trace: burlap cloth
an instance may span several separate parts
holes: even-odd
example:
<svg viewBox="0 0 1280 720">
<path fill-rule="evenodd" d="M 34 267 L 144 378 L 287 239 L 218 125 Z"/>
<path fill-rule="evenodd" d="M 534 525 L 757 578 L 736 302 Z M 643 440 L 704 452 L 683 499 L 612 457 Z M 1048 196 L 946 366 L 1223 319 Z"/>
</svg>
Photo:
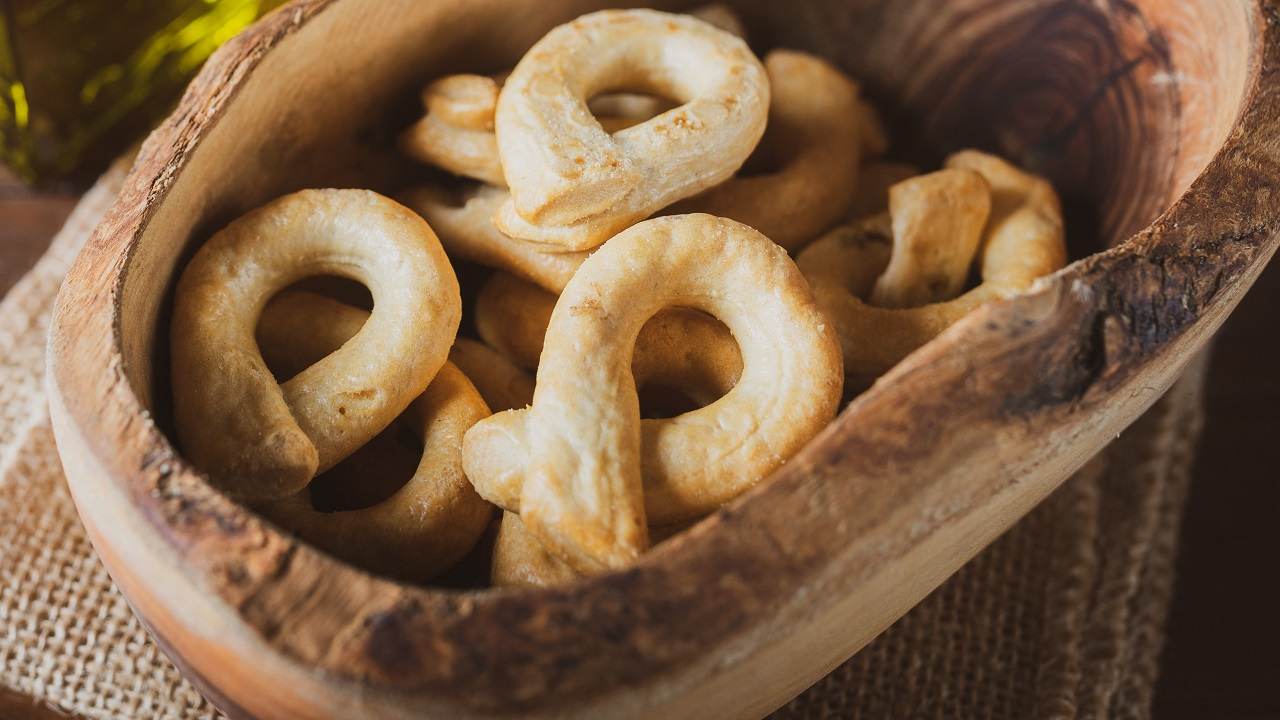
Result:
<svg viewBox="0 0 1280 720">
<path fill-rule="evenodd" d="M 1082 718 L 1148 717 L 1172 581 L 1174 552 L 1196 438 L 1202 421 L 1203 359 L 1196 361 L 1170 393 L 1079 474 L 877 640 L 777 714 L 786 718 Z M 62 276 L 122 180 L 117 168 L 88 193 L 41 261 L 0 303 L 0 683 L 55 708 L 89 718 L 211 718 L 219 715 L 179 674 L 147 636 L 92 551 L 65 487 L 49 424 L 43 385 L 45 338 L 50 307 Z"/>
</svg>

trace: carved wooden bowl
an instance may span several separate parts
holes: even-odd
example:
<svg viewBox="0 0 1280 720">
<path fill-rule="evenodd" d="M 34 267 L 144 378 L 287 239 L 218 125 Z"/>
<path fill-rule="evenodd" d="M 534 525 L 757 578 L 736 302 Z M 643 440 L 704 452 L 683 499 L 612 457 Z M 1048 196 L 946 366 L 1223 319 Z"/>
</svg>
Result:
<svg viewBox="0 0 1280 720">
<path fill-rule="evenodd" d="M 503 68 L 551 26 L 600 5 L 589 0 L 302 0 L 265 19 L 214 56 L 170 119 L 148 141 L 124 191 L 76 264 L 60 296 L 50 343 L 50 395 L 58 444 L 82 519 L 112 576 L 165 650 L 216 704 L 234 717 L 378 718 L 500 716 L 758 717 L 791 698 L 862 646 L 1032 507 L 1156 399 L 1229 313 L 1276 248 L 1280 179 L 1280 30 L 1274 1 L 852 0 L 738 3 L 756 47 L 793 46 L 833 58 L 870 86 L 907 157 L 930 162 L 963 145 L 993 149 L 1053 178 L 1066 201 L 1073 264 L 1022 297 L 982 309 L 915 354 L 846 408 L 831 426 L 765 484 L 625 571 L 553 590 L 467 591 L 420 588 L 370 576 L 299 543 L 213 489 L 175 450 L 168 436 L 167 311 L 177 270 L 212 230 L 270 198 L 301 187 L 351 186 L 398 190 L 411 169 L 391 151 L 395 131 L 409 122 L 423 81 L 444 72 Z"/>
</svg>

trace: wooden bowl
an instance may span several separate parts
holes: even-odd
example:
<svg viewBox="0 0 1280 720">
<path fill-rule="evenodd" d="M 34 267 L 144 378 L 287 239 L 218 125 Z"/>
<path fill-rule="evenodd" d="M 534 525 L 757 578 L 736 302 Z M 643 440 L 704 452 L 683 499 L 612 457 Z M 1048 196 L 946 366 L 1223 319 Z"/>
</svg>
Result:
<svg viewBox="0 0 1280 720">
<path fill-rule="evenodd" d="M 785 702 L 856 651 L 1045 496 L 1155 400 L 1229 313 L 1276 248 L 1279 207 L 1280 101 L 1275 73 L 1280 55 L 1276 5 L 1266 1 L 886 0 L 738 3 L 759 49 L 781 44 L 822 53 L 867 81 L 908 156 L 936 161 L 942 151 L 970 145 L 994 149 L 1052 177 L 1067 199 L 1072 252 L 1081 259 L 1022 297 L 981 309 L 908 359 L 845 409 L 836 422 L 766 483 L 628 570 L 553 590 L 455 591 L 426 589 L 375 578 L 301 544 L 212 489 L 173 448 L 167 428 L 166 313 L 177 269 L 214 228 L 268 199 L 305 186 L 359 186 L 394 191 L 412 171 L 391 152 L 391 137 L 410 120 L 423 81 L 446 71 L 501 69 L 553 25 L 599 5 L 588 0 L 395 0 L 302 0 L 268 17 L 215 55 L 169 120 L 149 139 L 125 189 L 69 275 L 54 316 L 49 357 L 52 414 L 65 469 L 82 518 L 106 566 L 156 639 L 203 692 L 232 717 L 321 718 L 512 715 L 709 717 L 759 716 Z"/>
</svg>

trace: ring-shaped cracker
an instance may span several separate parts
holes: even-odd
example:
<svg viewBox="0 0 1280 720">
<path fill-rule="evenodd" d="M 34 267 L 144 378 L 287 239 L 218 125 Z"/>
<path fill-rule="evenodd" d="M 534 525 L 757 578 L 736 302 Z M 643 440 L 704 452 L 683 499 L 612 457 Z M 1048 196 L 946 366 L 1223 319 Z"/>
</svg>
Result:
<svg viewBox="0 0 1280 720">
<path fill-rule="evenodd" d="M 866 269 L 843 278 L 832 274 L 833 268 L 883 260 L 883 251 L 869 251 L 869 243 L 849 241 L 860 234 L 839 228 L 813 243 L 796 259 L 813 286 L 814 294 L 838 332 L 843 350 L 845 373 L 853 385 L 867 384 L 981 304 L 1026 291 L 1036 279 L 1060 269 L 1067 261 L 1061 212 L 1057 195 L 1048 181 L 1023 171 L 997 157 L 969 149 L 949 157 L 946 168 L 971 170 L 982 176 L 990 188 L 991 203 L 979 250 L 982 284 L 953 299 L 910 308 L 880 308 L 863 300 L 871 290 L 865 287 Z M 862 224 L 863 231 L 884 220 L 872 219 Z"/>
<path fill-rule="evenodd" d="M 666 213 L 704 212 L 736 220 L 753 227 L 787 250 L 795 251 L 847 216 L 854 197 L 865 140 L 867 115 L 859 101 L 859 85 L 826 60 L 805 53 L 788 50 L 774 50 L 763 61 L 771 83 L 768 127 L 756 152 L 765 154 L 778 169 L 760 174 L 738 175 L 699 195 L 674 204 Z"/>
<path fill-rule="evenodd" d="M 449 356 L 451 361 L 470 379 L 492 412 L 528 406 L 532 401 L 534 386 L 534 377 L 500 353 L 482 342 L 460 337 L 455 342 Z"/>
<path fill-rule="evenodd" d="M 437 233 L 448 254 L 452 257 L 511 272 L 555 293 L 561 291 L 589 253 L 576 251 L 556 252 L 553 247 L 505 236 L 492 223 L 493 214 L 509 196 L 505 189 L 488 185 L 478 185 L 463 191 L 460 195 L 442 187 L 424 186 L 410 189 L 401 197 L 404 203 L 424 217 Z"/>
<path fill-rule="evenodd" d="M 427 111 L 423 117 L 400 136 L 400 147 L 403 152 L 418 161 L 437 166 L 456 174 L 497 185 L 505 185 L 494 129 L 494 117 L 500 86 L 494 78 L 482 75 L 460 74 L 442 77 L 429 84 L 422 92 L 422 102 Z"/>
<path fill-rule="evenodd" d="M 429 84 L 422 92 L 422 104 L 427 114 L 400 136 L 400 146 L 403 152 L 416 160 L 442 168 L 452 173 L 501 187 L 505 186 L 494 130 L 494 117 L 501 86 L 509 72 L 493 76 L 461 74 L 442 77 Z M 609 93 L 591 98 L 589 108 L 607 132 L 613 133 L 644 121 L 673 107 L 669 100 L 657 96 L 631 93 Z M 689 14 L 739 37 L 745 37 L 743 25 L 731 8 L 717 3 L 694 9 Z"/>
<path fill-rule="evenodd" d="M 630 368 L 638 388 L 656 385 L 672 389 L 701 405 L 709 404 L 724 395 L 738 383 L 742 369 L 742 361 L 737 342 L 724 324 L 703 312 L 687 308 L 672 307 L 658 312 L 643 325 L 636 341 Z M 486 344 L 522 368 L 536 370 L 543 348 L 545 336 L 558 298 L 555 294 L 508 274 L 497 272 L 486 281 L 476 298 L 474 320 L 477 331 Z M 657 505 L 666 495 L 650 492 L 646 497 L 647 514 L 652 522 L 668 523 L 710 512 L 714 507 L 691 508 Z M 644 442 L 642 468 L 657 458 L 650 455 L 665 419 L 642 419 Z"/>
<path fill-rule="evenodd" d="M 870 299 L 873 305 L 890 308 L 914 307 L 951 299 L 960 294 L 964 288 L 990 212 L 991 202 L 989 185 L 980 174 L 966 169 L 948 168 L 900 182 L 889 190 L 889 206 L 892 219 L 893 245 L 889 263 L 875 283 Z"/>
<path fill-rule="evenodd" d="M 645 493 L 669 493 L 673 504 L 706 504 L 708 495 L 735 496 L 790 458 L 835 415 L 842 383 L 839 348 L 800 273 L 785 251 L 746 225 L 707 215 L 685 215 L 647 220 L 614 237 L 584 263 L 557 302 L 547 333 L 532 408 L 500 413 L 477 424 L 464 439 L 464 468 L 481 495 L 519 513 L 528 528 L 555 554 L 583 573 L 626 565 L 647 547 Z M 629 368 L 635 342 L 646 320 L 668 305 L 691 307 L 719 317 L 738 340 L 744 365 L 740 383 L 713 404 L 673 418 L 659 443 L 667 453 L 660 464 L 687 472 L 642 486 L 639 402 Z"/>
<path fill-rule="evenodd" d="M 442 365 L 460 320 L 461 306 L 457 279 L 431 227 L 412 211 L 376 193 L 360 190 L 305 190 L 283 197 L 251 212 L 219 231 L 196 253 L 177 285 L 171 329 L 172 378 L 176 429 L 185 455 L 225 490 L 245 500 L 274 500 L 299 492 L 316 473 L 328 469 L 380 432 L 421 393 Z M 367 285 L 377 306 L 369 321 L 349 343 L 280 386 L 265 365 L 253 335 L 261 311 L 272 296 L 295 281 L 314 275 L 342 275 Z"/>
<path fill-rule="evenodd" d="M 265 515 L 317 547 L 372 572 L 411 581 L 424 581 L 456 564 L 482 537 L 494 508 L 477 495 L 462 470 L 461 448 L 464 432 L 491 412 L 466 375 L 450 362 L 445 362 L 424 392 L 412 401 L 402 416 L 423 440 L 422 458 L 412 477 L 393 495 L 367 508 L 325 513 L 314 508 L 309 488 L 288 498 L 259 506 Z M 304 370 L 354 337 L 368 320 L 369 312 L 308 292 L 289 291 L 276 296 L 264 310 L 255 333 L 269 366 L 285 375 Z"/>
<path fill-rule="evenodd" d="M 736 171 L 758 143 L 766 124 L 770 87 L 762 65 L 742 40 L 694 17 L 646 10 L 607 10 L 585 15 L 546 34 L 519 62 L 500 93 L 495 120 L 499 152 L 511 197 L 494 218 L 500 230 L 512 236 L 581 251 L 595 247 L 617 232 L 680 199 L 720 183 Z M 679 99 L 683 104 L 635 126 L 609 135 L 589 110 L 587 100 L 600 92 L 623 88 Z"/>
</svg>

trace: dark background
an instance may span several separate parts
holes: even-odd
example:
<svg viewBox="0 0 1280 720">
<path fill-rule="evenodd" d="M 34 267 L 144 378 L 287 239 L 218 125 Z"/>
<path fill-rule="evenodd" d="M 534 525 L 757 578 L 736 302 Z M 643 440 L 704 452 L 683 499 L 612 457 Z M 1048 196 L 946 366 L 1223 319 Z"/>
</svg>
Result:
<svg viewBox="0 0 1280 720">
<path fill-rule="evenodd" d="M 1212 718 L 1226 720 L 1280 720 L 1280 584 L 1277 580 L 1280 550 L 1280 264 L 1271 265 L 1217 337 L 1207 391 L 1208 418 L 1196 466 L 1182 533 L 1177 579 L 1154 708 L 1155 718 Z M 36 261 L 76 200 L 69 194 L 32 194 L 0 171 L 0 297 Z M 0 719 L 58 717 L 0 689 Z"/>
</svg>

